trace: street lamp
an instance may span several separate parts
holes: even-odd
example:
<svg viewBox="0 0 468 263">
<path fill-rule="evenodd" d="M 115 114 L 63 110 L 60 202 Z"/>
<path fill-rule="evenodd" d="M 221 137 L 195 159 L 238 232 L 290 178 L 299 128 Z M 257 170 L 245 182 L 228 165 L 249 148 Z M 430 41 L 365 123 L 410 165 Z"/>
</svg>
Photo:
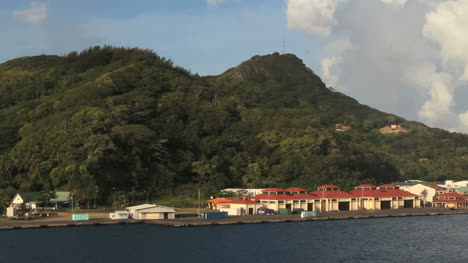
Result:
<svg viewBox="0 0 468 263">
<path fill-rule="evenodd" d="M 97 208 L 96 201 L 96 196 L 99 191 L 99 187 L 97 186 L 96 185 L 96 189 L 93 196 L 93 208 Z"/>
</svg>

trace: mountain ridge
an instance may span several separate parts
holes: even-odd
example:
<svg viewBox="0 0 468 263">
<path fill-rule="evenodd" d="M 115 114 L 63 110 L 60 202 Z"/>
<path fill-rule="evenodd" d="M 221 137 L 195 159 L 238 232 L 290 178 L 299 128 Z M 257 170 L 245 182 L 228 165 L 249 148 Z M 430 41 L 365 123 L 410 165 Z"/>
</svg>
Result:
<svg viewBox="0 0 468 263">
<path fill-rule="evenodd" d="M 301 186 L 307 188 L 324 183 L 335 183 L 346 189 L 360 183 L 383 183 L 407 179 L 443 180 L 468 178 L 468 163 L 460 157 L 468 153 L 468 136 L 431 128 L 360 104 L 353 98 L 327 88 L 317 75 L 293 54 L 255 56 L 217 76 L 200 77 L 149 50 L 118 48 L 103 46 L 61 56 L 24 57 L 0 64 L 0 135 L 3 139 L 0 145 L 0 200 L 5 203 L 15 191 L 50 191 L 55 189 L 74 190 L 86 204 L 99 188 L 99 202 L 109 202 L 116 193 L 126 196 L 133 194 L 161 198 L 168 196 L 194 194 L 199 186 L 205 194 L 212 194 L 225 187 Z M 379 128 L 397 123 L 411 131 L 404 134 L 381 135 Z M 336 131 L 336 124 L 348 125 L 352 130 Z M 419 162 L 422 157 L 432 162 Z"/>
</svg>

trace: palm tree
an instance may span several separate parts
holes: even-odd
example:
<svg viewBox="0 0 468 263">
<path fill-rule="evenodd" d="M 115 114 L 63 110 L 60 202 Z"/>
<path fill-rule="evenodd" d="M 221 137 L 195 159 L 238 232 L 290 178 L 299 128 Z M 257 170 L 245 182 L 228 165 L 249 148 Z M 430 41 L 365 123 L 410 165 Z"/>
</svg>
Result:
<svg viewBox="0 0 468 263">
<path fill-rule="evenodd" d="M 426 205 L 428 193 L 427 189 L 424 189 L 421 193 L 422 198 L 423 196 L 423 206 L 426 207 Z"/>
</svg>

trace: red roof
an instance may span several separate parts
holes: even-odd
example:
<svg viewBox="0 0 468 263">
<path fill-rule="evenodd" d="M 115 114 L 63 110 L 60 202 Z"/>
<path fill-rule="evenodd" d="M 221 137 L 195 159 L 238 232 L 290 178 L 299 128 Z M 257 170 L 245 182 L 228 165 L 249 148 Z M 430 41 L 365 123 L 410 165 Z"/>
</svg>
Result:
<svg viewBox="0 0 468 263">
<path fill-rule="evenodd" d="M 266 200 L 290 200 L 294 199 L 292 195 L 282 194 L 260 194 L 253 197 L 252 198 L 252 199 L 259 200 L 261 199 Z"/>
<path fill-rule="evenodd" d="M 434 200 L 433 203 L 468 203 L 468 200 L 464 199 L 437 199 L 439 200 Z"/>
<path fill-rule="evenodd" d="M 240 199 L 237 197 L 232 197 L 228 198 L 216 198 L 205 201 L 207 202 L 215 204 L 227 203 L 231 203 L 235 201 L 237 201 Z"/>
<path fill-rule="evenodd" d="M 296 200 L 301 199 L 315 199 L 318 198 L 314 195 L 309 194 L 305 193 L 305 194 L 303 193 L 301 194 L 294 194 L 292 195 L 292 199 Z"/>
<path fill-rule="evenodd" d="M 466 196 L 462 194 L 453 192 L 448 192 L 450 193 L 445 193 L 441 195 L 438 196 L 438 198 L 445 197 L 450 197 L 465 198 Z"/>
<path fill-rule="evenodd" d="M 249 200 L 240 200 L 238 201 L 233 202 L 230 204 L 260 204 L 260 203 L 255 201 Z"/>
<path fill-rule="evenodd" d="M 444 187 L 442 187 L 438 185 L 434 184 L 427 184 L 426 186 L 430 187 L 438 191 L 443 191 L 448 190 Z"/>
<path fill-rule="evenodd" d="M 405 197 L 412 197 L 417 196 L 417 195 L 398 189 L 386 189 L 368 190 L 364 189 L 364 190 L 359 189 L 355 189 L 350 192 L 353 197 Z"/>
<path fill-rule="evenodd" d="M 376 188 L 376 187 L 375 185 L 367 184 L 362 184 L 354 187 L 357 188 Z"/>
<path fill-rule="evenodd" d="M 284 190 L 279 188 L 269 188 L 262 190 L 262 192 L 284 192 Z"/>
<path fill-rule="evenodd" d="M 292 188 L 288 188 L 283 191 L 290 192 L 307 192 L 307 190 L 302 188 L 296 187 L 290 187 Z"/>
<path fill-rule="evenodd" d="M 339 190 L 331 191 L 318 190 L 308 194 L 315 196 L 315 199 L 324 198 L 349 198 L 353 197 L 349 193 L 342 191 Z"/>
<path fill-rule="evenodd" d="M 382 185 L 378 186 L 380 187 L 399 187 L 399 185 L 393 184 L 384 184 Z"/>
<path fill-rule="evenodd" d="M 338 186 L 334 185 L 321 185 L 323 186 L 319 186 L 318 189 L 325 189 L 336 188 L 340 188 Z"/>
</svg>

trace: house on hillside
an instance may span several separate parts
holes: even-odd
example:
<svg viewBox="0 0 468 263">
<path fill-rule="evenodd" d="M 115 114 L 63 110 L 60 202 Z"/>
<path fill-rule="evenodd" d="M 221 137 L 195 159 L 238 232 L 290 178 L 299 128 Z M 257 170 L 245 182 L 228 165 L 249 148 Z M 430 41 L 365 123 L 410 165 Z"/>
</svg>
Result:
<svg viewBox="0 0 468 263">
<path fill-rule="evenodd" d="M 352 127 L 350 126 L 345 125 L 341 124 L 336 124 L 335 126 L 335 130 L 338 131 L 342 132 L 344 131 L 348 131 L 352 129 Z"/>
<path fill-rule="evenodd" d="M 403 132 L 401 133 L 406 133 L 410 132 L 410 130 L 406 128 L 401 127 L 399 124 L 392 124 L 390 125 L 389 125 L 379 129 L 379 131 L 383 134 L 394 133 L 398 133 Z"/>
</svg>

